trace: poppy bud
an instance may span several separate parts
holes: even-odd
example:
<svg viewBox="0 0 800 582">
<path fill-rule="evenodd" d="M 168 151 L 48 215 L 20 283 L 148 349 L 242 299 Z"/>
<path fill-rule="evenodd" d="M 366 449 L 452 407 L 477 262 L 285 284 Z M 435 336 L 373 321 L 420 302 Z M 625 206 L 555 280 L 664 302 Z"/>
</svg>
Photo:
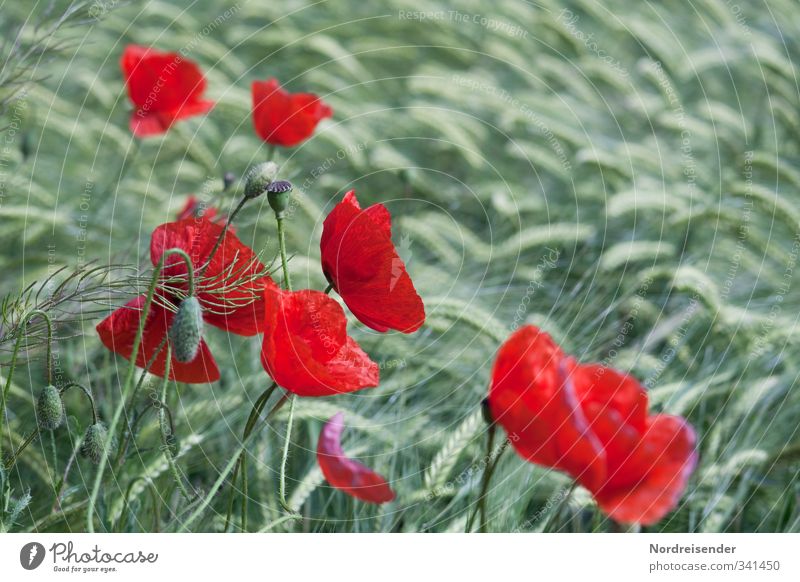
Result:
<svg viewBox="0 0 800 582">
<path fill-rule="evenodd" d="M 92 463 L 97 464 L 101 461 L 108 436 L 108 430 L 104 423 L 98 422 L 87 428 L 81 445 L 80 452 L 81 456 L 89 459 Z M 114 449 L 116 445 L 114 438 L 108 444 L 108 452 Z"/>
<path fill-rule="evenodd" d="M 169 330 L 169 337 L 175 359 L 179 362 L 186 363 L 193 361 L 197 355 L 202 338 L 203 324 L 202 308 L 198 300 L 194 295 L 183 300 Z"/>
<path fill-rule="evenodd" d="M 63 401 L 57 388 L 52 385 L 47 385 L 41 392 L 37 400 L 36 407 L 36 413 L 39 430 L 54 430 L 61 426 L 65 417 Z"/>
<path fill-rule="evenodd" d="M 271 207 L 279 218 L 282 218 L 284 213 L 287 209 L 293 185 L 288 181 L 280 180 L 271 183 L 267 188 L 268 197 L 268 201 Z"/>
<path fill-rule="evenodd" d="M 236 180 L 236 175 L 231 172 L 226 172 L 223 176 L 223 190 L 226 191 L 231 187 Z"/>
<path fill-rule="evenodd" d="M 278 165 L 271 161 L 259 164 L 255 166 L 248 171 L 245 189 L 245 197 L 250 199 L 255 198 L 263 194 L 276 177 L 278 172 Z"/>
</svg>

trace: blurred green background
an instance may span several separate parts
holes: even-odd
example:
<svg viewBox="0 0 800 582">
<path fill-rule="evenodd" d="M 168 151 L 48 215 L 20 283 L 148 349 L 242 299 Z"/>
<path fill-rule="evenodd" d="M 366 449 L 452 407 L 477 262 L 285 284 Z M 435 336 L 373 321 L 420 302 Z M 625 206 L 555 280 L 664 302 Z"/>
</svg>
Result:
<svg viewBox="0 0 800 582">
<path fill-rule="evenodd" d="M 316 92 L 336 113 L 302 147 L 278 153 L 282 177 L 295 183 L 296 203 L 288 233 L 295 287 L 324 288 L 318 247 L 321 219 L 344 192 L 355 187 L 362 204 L 385 203 L 394 216 L 395 241 L 428 308 L 428 321 L 414 336 L 375 334 L 353 321 L 349 329 L 381 368 L 381 387 L 351 396 L 298 400 L 288 490 L 302 521 L 281 521 L 276 472 L 284 427 L 279 416 L 250 449 L 250 529 L 281 531 L 464 531 L 478 493 L 486 435 L 479 411 L 496 348 L 514 327 L 537 323 L 583 361 L 599 361 L 632 373 L 648 387 L 653 409 L 687 416 L 699 432 L 700 463 L 678 508 L 651 531 L 798 531 L 799 418 L 797 321 L 800 297 L 795 271 L 800 245 L 798 74 L 800 13 L 790 0 L 541 1 L 436 3 L 406 0 L 381 2 L 87 2 L 55 34 L 55 47 L 19 65 L 28 84 L 21 99 L 4 102 L 0 193 L 0 288 L 6 301 L 0 345 L 6 351 L 20 312 L 34 300 L 19 297 L 22 290 L 67 265 L 57 278 L 88 262 L 149 268 L 149 232 L 173 217 L 191 193 L 226 211 L 236 200 L 221 191 L 223 172 L 241 174 L 268 154 L 251 127 L 249 82 L 275 76 L 290 90 Z M 208 331 L 223 380 L 211 386 L 180 386 L 173 405 L 181 447 L 180 466 L 195 487 L 206 492 L 233 453 L 251 404 L 269 382 L 258 361 L 259 341 Z M 128 42 L 185 53 L 206 71 L 209 97 L 219 103 L 208 116 L 179 123 L 165 137 L 135 142 L 126 127 L 130 109 L 117 61 Z M 66 463 L 89 417 L 78 395 L 69 398 L 70 428 L 36 442 L 6 479 L 15 502 L 27 501 L 9 526 L 12 530 L 81 531 L 93 466 L 77 460 L 62 484 Z M 613 528 L 581 488 L 557 511 L 568 478 L 505 455 L 494 478 L 488 507 L 493 531 L 607 531 Z M 113 268 L 104 279 L 59 302 L 59 360 L 64 376 L 92 386 L 104 417 L 111 416 L 125 362 L 103 349 L 93 329 L 100 317 L 133 293 L 129 272 Z M 190 507 L 180 501 L 158 448 L 158 430 L 153 416 L 139 435 L 139 451 L 105 483 L 100 510 L 102 527 L 124 531 L 181 531 Z M 398 501 L 378 508 L 353 501 L 324 483 L 313 453 L 321 424 L 339 409 L 347 414 L 346 450 L 388 477 L 398 492 Z M 34 345 L 14 379 L 9 407 L 13 442 L 18 443 L 33 425 L 32 400 L 41 387 L 41 355 Z M 19 45 L 36 46 L 35 22 L 53 23 L 59 13 L 39 2 L 2 4 L 5 56 L 14 54 L 12 31 L 27 20 Z M 237 224 L 238 235 L 270 261 L 277 251 L 273 221 L 265 199 Z M 227 487 L 188 530 L 220 531 L 227 501 Z M 8 74 L 9 58 L 0 85 L 9 94 Z"/>
</svg>

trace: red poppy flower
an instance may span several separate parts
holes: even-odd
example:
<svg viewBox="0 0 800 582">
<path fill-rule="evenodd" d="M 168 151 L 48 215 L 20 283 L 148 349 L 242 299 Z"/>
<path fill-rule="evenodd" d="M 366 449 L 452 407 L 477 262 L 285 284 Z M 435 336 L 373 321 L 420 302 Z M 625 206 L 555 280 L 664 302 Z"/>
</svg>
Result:
<svg viewBox="0 0 800 582">
<path fill-rule="evenodd" d="M 323 273 L 352 312 L 362 323 L 379 332 L 385 332 L 392 329 L 406 333 L 416 331 L 423 324 L 425 317 L 424 306 L 391 239 L 391 218 L 387 209 L 379 203 L 362 211 L 353 191 L 349 191 L 325 219 L 320 243 Z"/>
<path fill-rule="evenodd" d="M 102 342 L 108 349 L 130 359 L 134 341 L 140 322 L 143 307 L 146 297 L 142 295 L 129 302 L 123 307 L 116 310 L 99 324 L 96 328 Z M 175 314 L 154 301 L 151 305 L 136 359 L 136 365 L 143 368 L 157 352 L 168 332 Z M 187 363 L 181 363 L 173 357 L 170 364 L 170 379 L 187 383 L 206 383 L 218 380 L 220 375 L 217 365 L 205 341 L 201 341 L 200 348 L 195 359 Z M 166 361 L 166 349 L 161 349 L 158 356 L 150 368 L 151 373 L 160 377 L 164 377 Z"/>
<path fill-rule="evenodd" d="M 356 498 L 366 502 L 378 504 L 386 503 L 395 499 L 395 493 L 384 478 L 364 465 L 345 456 L 341 444 L 341 435 L 344 429 L 344 414 L 339 412 L 327 421 L 320 434 L 317 449 L 317 459 L 323 474 L 329 483 L 334 487 Z"/>
<path fill-rule="evenodd" d="M 592 493 L 601 509 L 616 521 L 650 525 L 660 520 L 677 505 L 696 462 L 695 435 L 691 426 L 682 418 L 663 414 L 649 415 L 646 391 L 634 378 L 599 365 L 580 365 L 562 352 L 549 335 L 532 326 L 525 326 L 513 334 L 500 349 L 494 366 L 488 400 L 492 418 L 506 430 L 517 453 L 526 460 L 567 472 Z"/>
<path fill-rule="evenodd" d="M 284 90 L 275 78 L 264 81 L 253 81 L 251 88 L 253 107 L 253 121 L 256 132 L 261 139 L 270 144 L 287 147 L 295 146 L 309 138 L 320 121 L 333 115 L 332 109 L 314 94 L 302 93 L 291 94 Z"/>
<path fill-rule="evenodd" d="M 156 266 L 167 249 L 178 248 L 184 250 L 191 258 L 195 274 L 195 292 L 203 311 L 203 318 L 209 324 L 239 335 L 253 335 L 263 332 L 265 307 L 263 291 L 265 287 L 275 286 L 252 250 L 243 244 L 235 235 L 228 231 L 210 262 L 208 256 L 224 228 L 204 218 L 191 218 L 161 225 L 153 233 L 151 240 L 151 260 Z M 137 366 L 144 367 L 166 336 L 174 314 L 165 305 L 177 306 L 188 291 L 188 275 L 186 266 L 182 258 L 172 255 L 167 261 L 147 319 L 141 348 L 136 360 Z M 101 339 L 107 348 L 128 358 L 132 355 L 133 339 L 137 331 L 145 298 L 140 296 L 114 312 L 96 327 Z M 196 359 L 185 365 L 172 358 L 170 378 L 189 383 L 211 382 L 219 379 L 219 372 L 204 342 Z M 151 370 L 154 374 L 163 376 L 165 359 L 162 353 Z"/>
<path fill-rule="evenodd" d="M 121 59 L 121 66 L 125 79 L 129 97 L 135 107 L 130 119 L 130 130 L 138 137 L 142 137 L 161 134 L 167 131 L 175 121 L 206 113 L 214 106 L 214 102 L 201 99 L 206 87 L 205 78 L 196 64 L 178 53 L 164 52 L 136 45 L 128 45 L 125 50 Z"/>
<path fill-rule="evenodd" d="M 379 382 L 379 368 L 346 332 L 346 319 L 343 309 L 334 299 L 319 291 L 305 290 L 294 292 L 285 292 L 272 285 L 265 290 L 266 305 L 265 334 L 262 346 L 261 359 L 264 368 L 277 384 L 300 396 L 323 396 L 356 391 L 364 388 L 377 386 Z"/>
<path fill-rule="evenodd" d="M 176 215 L 176 220 L 182 220 L 190 218 L 198 218 L 203 217 L 216 224 L 223 226 L 227 223 L 227 218 L 216 209 L 202 204 L 196 196 L 189 195 L 184 206 Z M 229 226 L 228 230 L 235 233 L 234 226 Z"/>
</svg>

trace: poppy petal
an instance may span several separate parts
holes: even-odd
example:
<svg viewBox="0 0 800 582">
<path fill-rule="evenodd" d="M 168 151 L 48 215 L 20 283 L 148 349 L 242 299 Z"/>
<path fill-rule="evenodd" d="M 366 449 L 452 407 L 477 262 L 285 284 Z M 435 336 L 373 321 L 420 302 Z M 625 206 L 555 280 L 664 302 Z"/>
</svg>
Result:
<svg viewBox="0 0 800 582">
<path fill-rule="evenodd" d="M 391 238 L 391 223 L 388 211 L 381 204 L 371 207 L 365 211 L 361 210 L 353 191 L 346 193 L 343 201 L 337 204 L 325 220 L 320 243 L 323 271 L 350 310 L 362 323 L 379 332 L 385 332 L 392 329 L 406 333 L 415 332 L 425 321 L 424 305 L 415 288 L 403 261 L 398 255 Z"/>
<path fill-rule="evenodd" d="M 118 309 L 97 325 L 96 329 L 103 344 L 110 350 L 127 358 L 131 357 L 134 343 L 140 322 L 142 309 L 146 300 L 145 296 L 139 296 Z M 157 351 L 165 337 L 174 317 L 173 313 L 153 302 L 149 311 L 136 359 L 136 365 L 143 369 Z M 201 341 L 198 353 L 194 360 L 187 363 L 178 362 L 173 356 L 170 366 L 170 379 L 187 383 L 207 383 L 217 381 L 220 376 L 216 363 L 205 342 Z M 160 377 L 164 376 L 166 365 L 166 349 L 162 350 L 149 369 L 150 373 Z"/>
<path fill-rule="evenodd" d="M 642 525 L 653 525 L 676 507 L 686 487 L 687 482 L 697 463 L 696 438 L 694 430 L 683 418 L 662 414 L 651 416 L 648 420 L 648 428 L 636 447 L 616 471 L 623 473 L 627 472 L 645 476 L 629 488 L 606 487 L 595 494 L 598 504 L 611 518 L 624 523 L 638 523 Z"/>
<path fill-rule="evenodd" d="M 323 474 L 330 485 L 356 498 L 366 502 L 378 504 L 389 502 L 395 499 L 395 493 L 384 478 L 361 463 L 345 456 L 341 443 L 341 436 L 344 429 L 344 414 L 340 412 L 329 419 L 321 431 L 317 448 L 317 459 Z"/>
<path fill-rule="evenodd" d="M 254 81 L 251 86 L 254 128 L 259 137 L 267 143 L 288 147 L 296 146 L 310 137 L 321 120 L 332 116 L 333 110 L 316 95 L 305 93 L 291 94 L 284 90 L 275 78 L 264 81 Z"/>
<path fill-rule="evenodd" d="M 264 287 L 275 285 L 268 275 L 256 276 L 267 271 L 253 251 L 241 242 L 235 234 L 228 229 L 219 247 L 197 283 L 197 296 L 202 306 L 206 322 L 231 333 L 248 336 L 264 332 Z M 154 230 L 151 240 L 151 260 L 156 266 L 165 251 L 172 248 L 180 248 L 189 255 L 196 272 L 206 264 L 212 250 L 224 227 L 205 216 L 197 218 L 189 218 L 161 225 Z M 179 256 L 171 256 L 162 272 L 165 278 L 174 277 L 185 278 L 187 273 L 184 261 Z M 186 282 L 174 285 L 185 288 Z"/>
<path fill-rule="evenodd" d="M 346 332 L 346 317 L 341 307 L 334 299 L 319 291 L 306 290 L 294 292 L 284 292 L 274 286 L 266 289 L 265 294 L 266 315 L 264 340 L 262 345 L 261 360 L 266 371 L 280 386 L 300 396 L 325 396 L 356 391 L 364 388 L 377 386 L 379 382 L 379 368 Z"/>
<path fill-rule="evenodd" d="M 207 113 L 214 106 L 214 102 L 201 99 L 206 87 L 206 81 L 198 66 L 178 53 L 164 52 L 136 45 L 128 45 L 124 51 L 120 63 L 125 78 L 128 96 L 136 108 L 130 119 L 130 128 L 136 136 L 140 137 L 162 134 L 177 120 Z"/>
</svg>

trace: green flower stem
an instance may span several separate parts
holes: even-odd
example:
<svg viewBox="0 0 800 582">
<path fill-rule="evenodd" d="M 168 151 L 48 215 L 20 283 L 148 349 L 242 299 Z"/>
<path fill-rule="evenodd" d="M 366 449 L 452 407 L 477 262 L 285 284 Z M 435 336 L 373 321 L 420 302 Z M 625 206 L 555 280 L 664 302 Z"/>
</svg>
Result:
<svg viewBox="0 0 800 582">
<path fill-rule="evenodd" d="M 192 498 L 185 486 L 175 461 L 175 457 L 169 444 L 169 438 L 174 435 L 174 428 L 170 412 L 168 421 L 167 417 L 168 409 L 166 404 L 167 390 L 169 383 L 169 376 L 171 360 L 171 346 L 167 344 L 165 371 L 160 398 L 159 407 L 159 425 L 164 455 L 167 461 L 174 480 L 184 498 L 188 500 Z M 171 434 L 166 434 L 169 426 Z"/>
<path fill-rule="evenodd" d="M 283 449 L 281 461 L 279 481 L 279 501 L 282 507 L 290 513 L 295 513 L 289 505 L 286 499 L 286 468 L 288 457 L 292 430 L 293 420 L 294 404 L 295 400 L 292 394 L 288 398 L 290 407 L 288 416 L 286 434 Z"/>
<path fill-rule="evenodd" d="M 13 468 L 22 452 L 27 448 L 40 433 L 38 429 L 36 429 L 27 437 L 19 447 L 12 455 L 6 467 L 5 466 L 6 471 L 10 471 Z"/>
<path fill-rule="evenodd" d="M 289 410 L 285 437 L 281 461 L 279 480 L 279 501 L 282 507 L 288 512 L 293 513 L 286 500 L 286 469 L 293 423 L 294 405 L 294 396 L 289 393 L 288 398 L 290 407 Z M 291 280 L 288 267 L 285 238 L 285 220 L 282 213 L 276 212 L 276 217 L 279 245 L 282 267 L 284 278 L 284 285 L 288 291 L 292 291 Z"/>
<path fill-rule="evenodd" d="M 238 456 L 244 452 L 247 447 L 257 434 L 254 430 L 247 438 L 242 440 L 235 455 L 231 459 L 219 474 L 216 480 L 202 501 L 195 508 L 188 518 L 182 522 L 180 531 L 190 531 L 190 527 L 203 513 L 213 500 L 238 461 Z M 286 393 L 273 407 L 266 415 L 265 421 L 270 419 L 283 405 L 288 399 L 288 395 Z"/>
<path fill-rule="evenodd" d="M 333 289 L 333 285 L 332 283 L 328 285 L 324 291 L 325 294 L 330 294 L 330 293 Z"/>
<path fill-rule="evenodd" d="M 231 518 L 235 496 L 237 478 L 240 472 L 242 473 L 242 492 L 243 496 L 242 507 L 242 531 L 246 531 L 247 521 L 247 456 L 244 450 L 238 456 L 238 462 L 235 467 L 231 481 L 231 490 L 225 524 L 223 531 L 227 531 Z M 260 415 L 277 386 L 274 381 L 259 397 L 254 404 L 246 423 L 242 439 L 246 440 L 252 432 Z"/>
<path fill-rule="evenodd" d="M 240 212 L 249 199 L 250 198 L 244 197 L 242 199 L 227 219 L 220 234 L 210 252 L 205 264 L 200 269 L 199 274 L 201 277 L 210 264 L 212 259 L 215 255 L 221 244 L 230 226 L 239 212 Z"/>
<path fill-rule="evenodd" d="M 131 393 L 136 366 L 136 359 L 142 340 L 146 320 L 148 316 L 158 282 L 166 261 L 168 257 L 176 255 L 182 258 L 186 264 L 189 275 L 189 288 L 190 292 L 194 291 L 193 265 L 191 259 L 183 249 L 174 248 L 164 251 L 153 273 L 142 310 L 136 335 L 132 346 L 130 362 L 122 388 L 122 394 L 109 426 L 107 439 L 96 472 L 88 503 L 86 517 L 86 531 L 94 534 L 94 513 L 108 459 L 110 446 Z"/>
<path fill-rule="evenodd" d="M 13 350 L 7 377 L 0 402 L 0 422 L 7 423 L 6 414 L 7 399 L 17 362 L 19 350 L 24 336 L 23 331 L 27 329 L 27 325 L 34 316 L 41 316 L 45 321 L 47 328 L 47 364 L 46 364 L 48 384 L 52 384 L 52 365 L 51 361 L 52 353 L 52 322 L 48 314 L 42 310 L 38 309 L 34 309 L 23 317 L 20 322 L 20 332 L 15 342 Z M 2 459 L 2 452 L 3 442 L 2 435 L 0 435 L 0 459 Z"/>
<path fill-rule="evenodd" d="M 68 391 L 69 389 L 74 387 L 79 388 L 88 400 L 91 408 L 92 416 L 92 424 L 96 424 L 98 421 L 98 417 L 97 413 L 94 399 L 91 393 L 87 388 L 80 384 L 76 382 L 70 382 L 59 390 L 62 395 Z"/>
<path fill-rule="evenodd" d="M 282 267 L 284 278 L 284 285 L 288 291 L 292 291 L 291 281 L 288 268 L 288 264 L 285 240 L 285 219 L 282 217 L 276 217 L 280 252 Z"/>
</svg>

